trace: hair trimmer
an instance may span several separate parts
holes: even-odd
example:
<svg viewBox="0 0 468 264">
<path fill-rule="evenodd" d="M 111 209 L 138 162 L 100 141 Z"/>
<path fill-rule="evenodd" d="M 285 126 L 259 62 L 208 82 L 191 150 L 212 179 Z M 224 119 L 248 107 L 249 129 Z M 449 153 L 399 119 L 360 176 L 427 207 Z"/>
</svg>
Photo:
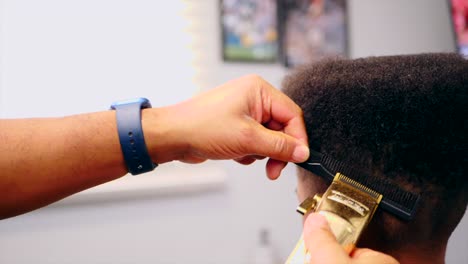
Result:
<svg viewBox="0 0 468 264">
<path fill-rule="evenodd" d="M 409 220 L 414 217 L 420 196 L 403 190 L 394 183 L 389 180 L 363 174 L 349 167 L 344 164 L 316 151 L 311 150 L 311 155 L 308 161 L 297 165 L 306 169 L 327 180 L 332 181 L 329 187 L 323 195 L 316 195 L 305 200 L 298 206 L 297 211 L 303 215 L 309 212 L 317 212 L 323 215 L 327 220 L 333 233 L 346 252 L 351 253 L 355 246 L 362 232 L 371 220 L 377 208 L 381 208 L 405 220 Z M 307 252 L 302 237 L 289 257 L 286 263 L 307 263 Z"/>
</svg>

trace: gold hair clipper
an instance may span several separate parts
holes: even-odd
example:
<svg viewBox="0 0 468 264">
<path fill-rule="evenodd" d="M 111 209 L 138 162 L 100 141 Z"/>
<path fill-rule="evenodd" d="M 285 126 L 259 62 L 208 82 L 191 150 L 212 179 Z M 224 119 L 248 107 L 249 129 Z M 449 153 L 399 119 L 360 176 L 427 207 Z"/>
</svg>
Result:
<svg viewBox="0 0 468 264">
<path fill-rule="evenodd" d="M 337 172 L 332 183 L 323 195 L 316 195 L 305 200 L 298 206 L 297 211 L 303 215 L 312 211 L 322 214 L 327 220 L 333 233 L 346 252 L 350 253 L 354 248 L 363 230 L 371 220 L 373 215 L 382 199 L 382 195 L 351 179 Z M 307 251 L 304 245 L 302 236 L 286 262 L 287 264 L 308 263 L 307 255 Z"/>
</svg>

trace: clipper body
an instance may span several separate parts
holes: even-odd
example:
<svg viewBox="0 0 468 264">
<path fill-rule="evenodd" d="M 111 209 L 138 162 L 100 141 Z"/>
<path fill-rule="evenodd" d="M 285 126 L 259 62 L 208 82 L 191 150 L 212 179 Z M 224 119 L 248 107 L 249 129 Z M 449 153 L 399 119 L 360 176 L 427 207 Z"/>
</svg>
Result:
<svg viewBox="0 0 468 264">
<path fill-rule="evenodd" d="M 372 218 L 382 198 L 382 195 L 339 173 L 337 173 L 332 183 L 322 196 L 318 195 L 308 198 L 298 206 L 297 211 L 303 215 L 312 212 L 317 212 L 325 216 L 337 240 L 344 248 L 349 253 L 353 250 L 362 232 Z M 296 262 L 290 262 L 294 259 L 297 260 L 299 253 L 301 259 L 305 259 L 306 255 L 302 237 L 286 263 L 298 263 Z"/>
</svg>

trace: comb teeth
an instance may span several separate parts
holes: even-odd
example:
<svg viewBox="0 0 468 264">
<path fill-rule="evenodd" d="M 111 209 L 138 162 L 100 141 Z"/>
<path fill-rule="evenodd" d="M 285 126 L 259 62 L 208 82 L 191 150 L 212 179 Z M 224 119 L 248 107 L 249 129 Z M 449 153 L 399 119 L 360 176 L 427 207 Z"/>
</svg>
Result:
<svg viewBox="0 0 468 264">
<path fill-rule="evenodd" d="M 382 194 L 383 197 L 379 207 L 405 220 L 409 220 L 413 218 L 420 200 L 420 196 L 402 189 L 397 185 L 388 179 L 367 175 L 353 168 L 346 165 L 342 162 L 336 160 L 327 155 L 311 150 L 310 159 L 304 163 L 297 164 L 300 166 L 322 177 L 331 182 L 337 172 L 345 174 L 348 178 L 361 185 L 378 193 Z"/>
</svg>

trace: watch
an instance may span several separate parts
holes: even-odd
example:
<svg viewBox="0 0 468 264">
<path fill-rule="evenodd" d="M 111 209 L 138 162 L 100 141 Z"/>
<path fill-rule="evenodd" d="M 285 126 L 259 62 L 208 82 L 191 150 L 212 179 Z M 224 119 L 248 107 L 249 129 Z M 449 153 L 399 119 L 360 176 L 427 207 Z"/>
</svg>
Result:
<svg viewBox="0 0 468 264">
<path fill-rule="evenodd" d="M 111 105 L 111 109 L 116 110 L 116 114 L 117 128 L 121 147 L 125 162 L 129 172 L 133 175 L 137 175 L 143 173 L 151 171 L 158 166 L 151 159 L 148 152 L 144 138 L 141 120 L 141 109 L 151 108 L 151 105 L 148 99 L 144 98 L 138 98 L 134 99 L 116 102 Z"/>
</svg>

